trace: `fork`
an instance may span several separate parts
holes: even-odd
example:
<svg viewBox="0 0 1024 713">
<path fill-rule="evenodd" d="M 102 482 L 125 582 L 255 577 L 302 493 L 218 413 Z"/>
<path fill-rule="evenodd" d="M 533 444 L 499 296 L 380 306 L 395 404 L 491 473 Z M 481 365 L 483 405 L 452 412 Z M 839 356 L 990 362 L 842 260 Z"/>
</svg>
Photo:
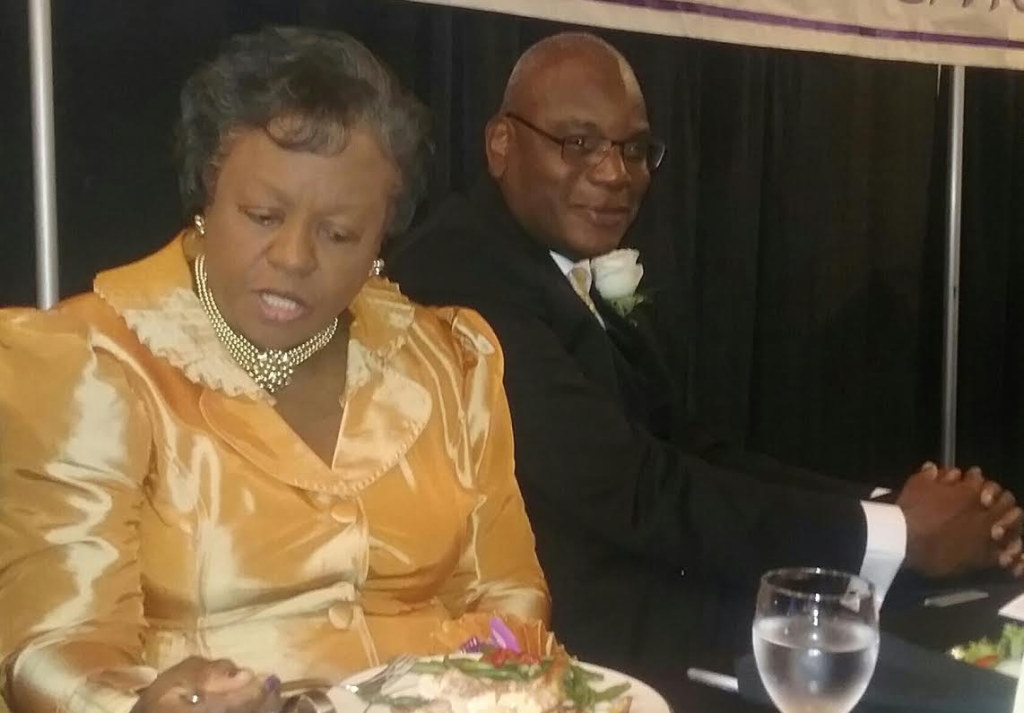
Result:
<svg viewBox="0 0 1024 713">
<path fill-rule="evenodd" d="M 342 685 L 346 690 L 358 696 L 364 700 L 372 700 L 380 694 L 387 683 L 410 672 L 417 661 L 417 657 L 410 655 L 399 655 L 390 661 L 379 673 L 360 683 L 348 683 Z"/>
</svg>

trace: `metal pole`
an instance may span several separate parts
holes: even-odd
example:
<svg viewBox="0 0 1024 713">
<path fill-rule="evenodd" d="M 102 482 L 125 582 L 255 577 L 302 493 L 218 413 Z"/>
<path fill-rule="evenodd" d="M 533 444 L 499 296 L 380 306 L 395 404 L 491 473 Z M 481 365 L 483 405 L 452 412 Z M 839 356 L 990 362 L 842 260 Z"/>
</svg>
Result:
<svg viewBox="0 0 1024 713">
<path fill-rule="evenodd" d="M 47 309 L 58 301 L 59 291 L 55 163 L 55 146 L 53 112 L 51 24 L 50 0 L 29 0 L 29 38 L 31 61 L 31 77 L 36 247 L 37 305 Z"/>
<path fill-rule="evenodd" d="M 958 329 L 959 307 L 961 228 L 963 138 L 965 83 L 965 70 L 963 66 L 955 66 L 952 72 L 951 84 L 949 140 L 949 163 L 947 217 L 946 270 L 945 278 L 942 407 L 941 451 L 943 465 L 951 467 L 956 463 L 957 385 Z"/>
</svg>

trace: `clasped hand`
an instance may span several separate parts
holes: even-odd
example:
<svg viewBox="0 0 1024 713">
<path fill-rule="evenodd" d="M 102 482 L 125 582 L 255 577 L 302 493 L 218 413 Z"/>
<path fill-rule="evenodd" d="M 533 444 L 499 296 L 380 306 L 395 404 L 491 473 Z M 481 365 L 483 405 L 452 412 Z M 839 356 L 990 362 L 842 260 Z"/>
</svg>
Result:
<svg viewBox="0 0 1024 713">
<path fill-rule="evenodd" d="M 934 463 L 925 463 L 921 470 L 908 478 L 895 502 L 903 510 L 907 527 L 906 563 L 909 568 L 923 575 L 935 577 L 956 575 L 998 565 L 1016 577 L 1024 576 L 1024 559 L 1022 555 L 1022 529 L 1024 514 L 1012 494 L 993 481 L 986 480 L 979 468 L 940 470 Z"/>
</svg>

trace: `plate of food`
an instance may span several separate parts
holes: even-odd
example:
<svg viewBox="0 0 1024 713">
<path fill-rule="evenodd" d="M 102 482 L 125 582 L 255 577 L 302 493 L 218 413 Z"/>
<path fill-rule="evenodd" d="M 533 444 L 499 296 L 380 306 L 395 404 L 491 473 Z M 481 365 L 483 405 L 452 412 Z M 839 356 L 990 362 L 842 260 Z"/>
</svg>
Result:
<svg viewBox="0 0 1024 713">
<path fill-rule="evenodd" d="M 1010 623 L 1004 625 L 1001 636 L 996 640 L 984 638 L 954 647 L 948 651 L 953 658 L 979 667 L 991 669 L 1012 677 L 1020 677 L 1021 661 L 1024 656 L 1024 626 Z"/>
<path fill-rule="evenodd" d="M 477 653 L 466 653 L 418 658 L 408 672 L 392 677 L 379 692 L 367 697 L 358 695 L 347 689 L 345 685 L 366 682 L 382 671 L 384 667 L 378 667 L 355 674 L 330 690 L 327 694 L 338 713 L 489 713 L 671 713 L 668 704 L 652 687 L 625 674 L 599 666 L 580 662 L 561 652 L 542 658 L 503 649 L 495 649 Z"/>
</svg>

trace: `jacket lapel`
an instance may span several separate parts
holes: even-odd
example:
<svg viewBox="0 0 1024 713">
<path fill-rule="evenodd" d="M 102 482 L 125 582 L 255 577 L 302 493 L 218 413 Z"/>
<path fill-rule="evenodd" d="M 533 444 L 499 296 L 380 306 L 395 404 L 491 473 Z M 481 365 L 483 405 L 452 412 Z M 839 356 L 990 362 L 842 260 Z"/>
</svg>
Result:
<svg viewBox="0 0 1024 713">
<path fill-rule="evenodd" d="M 495 183 L 485 178 L 469 196 L 479 230 L 495 238 L 487 248 L 500 251 L 499 268 L 517 273 L 514 282 L 529 285 L 543 304 L 545 319 L 586 376 L 619 401 L 623 396 L 617 376 L 613 347 L 603 329 L 551 257 L 549 251 L 526 234 L 509 212 Z"/>
<path fill-rule="evenodd" d="M 386 359 L 353 339 L 349 352 L 349 378 L 355 380 L 348 386 L 340 432 L 333 465 L 335 473 L 341 477 L 347 489 L 354 491 L 364 488 L 397 464 L 416 441 L 428 424 L 433 408 L 430 392 L 423 386 L 407 376 L 389 367 Z"/>
<path fill-rule="evenodd" d="M 594 295 L 595 302 L 605 322 L 607 334 L 615 349 L 617 371 L 627 393 L 631 409 L 635 417 L 642 419 L 655 434 L 665 438 L 669 437 L 672 426 L 671 418 L 674 393 L 674 387 L 671 375 L 652 336 L 644 332 L 642 327 L 624 318 L 599 295 Z"/>
<path fill-rule="evenodd" d="M 600 385 L 620 401 L 623 397 L 622 386 L 618 378 L 614 346 L 603 328 L 580 297 L 576 294 L 568 280 L 549 257 L 553 270 L 550 287 L 549 303 L 552 317 L 552 326 L 585 374 L 595 383 Z"/>
<path fill-rule="evenodd" d="M 221 391 L 207 388 L 200 395 L 199 403 L 200 411 L 210 430 L 248 462 L 271 477 L 297 487 L 318 491 L 337 492 L 338 486 L 326 465 L 291 429 L 268 402 L 232 397 Z"/>
<path fill-rule="evenodd" d="M 428 424 L 433 407 L 430 393 L 419 383 L 388 367 L 384 359 L 353 338 L 349 348 L 348 384 L 344 398 L 344 408 L 332 467 L 328 467 L 292 430 L 268 403 L 229 396 L 220 391 L 205 389 L 200 398 L 200 410 L 210 429 L 246 460 L 273 478 L 302 489 L 344 496 L 353 495 L 370 485 L 395 465 L 409 450 Z"/>
</svg>

